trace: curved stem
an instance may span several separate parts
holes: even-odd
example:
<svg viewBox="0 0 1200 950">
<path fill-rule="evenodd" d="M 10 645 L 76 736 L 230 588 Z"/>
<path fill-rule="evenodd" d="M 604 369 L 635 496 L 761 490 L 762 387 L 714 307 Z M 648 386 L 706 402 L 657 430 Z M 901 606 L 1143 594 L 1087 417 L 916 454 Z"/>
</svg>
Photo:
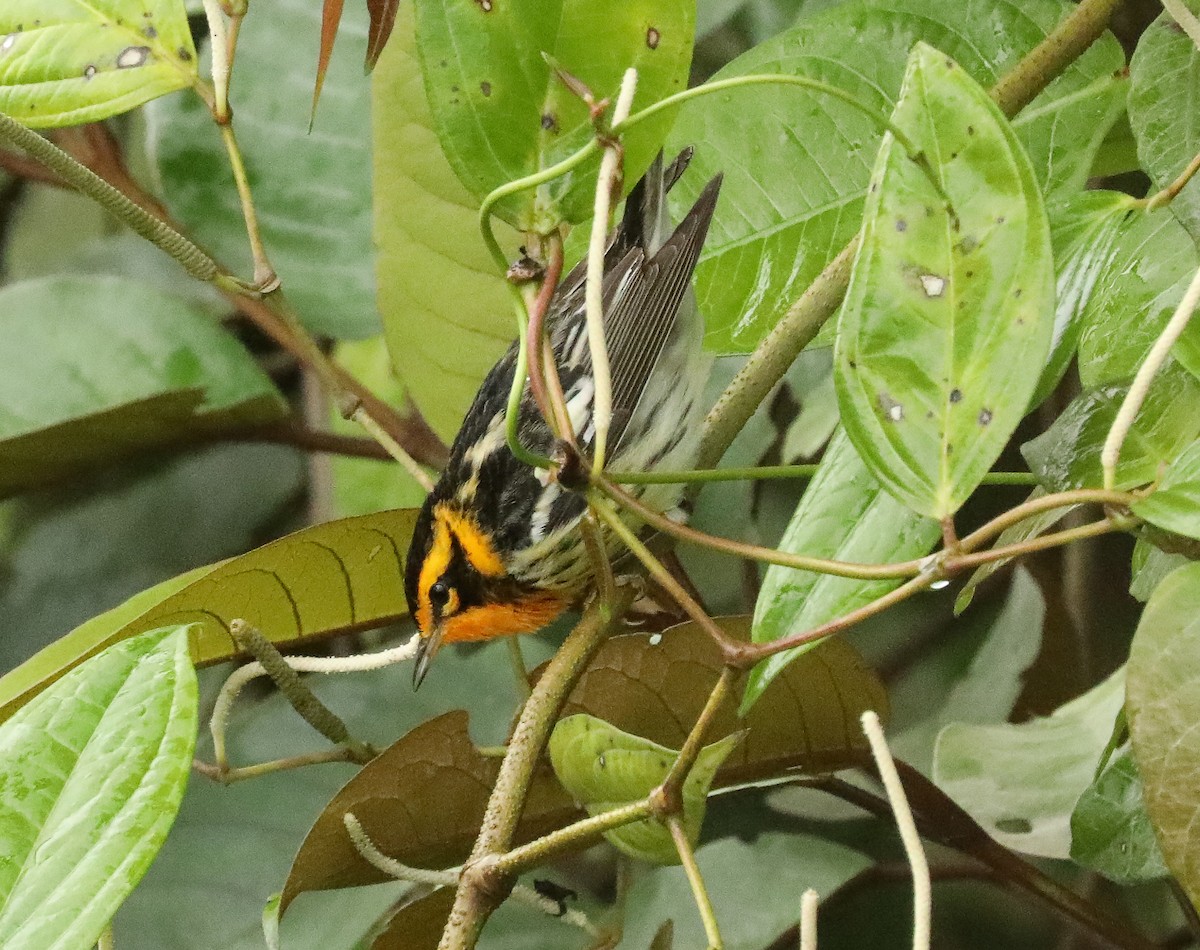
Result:
<svg viewBox="0 0 1200 950">
<path fill-rule="evenodd" d="M 1145 400 L 1154 377 L 1166 361 L 1174 345 L 1182 335 L 1200 302 L 1200 269 L 1197 269 L 1176 310 L 1140 366 L 1111 426 L 1101 453 L 1101 460 L 1105 489 L 1112 490 L 1115 486 L 1120 450 Z"/>
<path fill-rule="evenodd" d="M 678 816 L 672 816 L 666 820 L 694 897 L 705 931 L 709 946 L 708 950 L 721 950 L 724 946 L 712 904 L 690 842 Z"/>
</svg>

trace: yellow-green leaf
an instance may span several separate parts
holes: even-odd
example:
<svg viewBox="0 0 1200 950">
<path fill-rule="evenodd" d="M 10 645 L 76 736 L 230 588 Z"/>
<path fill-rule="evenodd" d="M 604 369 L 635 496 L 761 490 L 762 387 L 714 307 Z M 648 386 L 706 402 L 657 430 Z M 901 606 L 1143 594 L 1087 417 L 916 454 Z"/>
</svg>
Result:
<svg viewBox="0 0 1200 950">
<path fill-rule="evenodd" d="M 561 719 L 550 738 L 549 751 L 554 770 L 564 787 L 594 816 L 643 799 L 666 778 L 678 752 L 638 736 L 620 730 L 606 722 L 584 713 Z M 698 839 L 705 811 L 707 793 L 718 768 L 743 736 L 736 732 L 702 749 L 682 786 L 683 822 L 688 839 L 694 844 Z M 656 819 L 644 819 L 606 833 L 606 839 L 625 854 L 657 864 L 676 864 L 680 860 L 668 828 Z"/>
<path fill-rule="evenodd" d="M 835 376 L 845 429 L 867 465 L 890 492 L 918 513 L 941 519 L 953 514 L 978 485 L 1024 415 L 1049 352 L 1054 320 L 1054 276 L 1047 218 L 1034 172 L 1011 127 L 980 85 L 946 55 L 922 43 L 915 46 L 893 120 L 928 161 L 920 164 L 890 135 L 885 137 L 869 189 L 863 235 L 840 320 L 835 356 Z"/>
<path fill-rule="evenodd" d="M 96 121 L 124 112 L 162 95 L 194 84 L 197 78 L 196 56 L 182 0 L 90 0 L 86 3 L 69 0 L 5 0 L 0 6 L 0 110 L 33 127 L 52 127 Z"/>
<path fill-rule="evenodd" d="M 383 625 L 408 614 L 403 585 L 404 560 L 416 517 L 414 509 L 402 509 L 335 521 L 305 529 L 227 561 L 192 571 L 136 595 L 124 604 L 85 623 L 0 679 L 0 719 L 4 718 L 85 659 L 116 642 L 155 627 L 188 623 L 191 657 L 196 664 L 216 663 L 239 654 L 228 633 L 232 619 L 244 619 L 273 641 L 281 644 Z"/>
</svg>

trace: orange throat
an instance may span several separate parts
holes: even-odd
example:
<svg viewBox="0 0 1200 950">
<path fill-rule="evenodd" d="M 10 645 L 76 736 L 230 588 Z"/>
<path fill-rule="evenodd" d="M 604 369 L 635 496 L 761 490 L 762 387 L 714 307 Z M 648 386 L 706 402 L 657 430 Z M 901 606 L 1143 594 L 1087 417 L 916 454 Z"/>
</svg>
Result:
<svg viewBox="0 0 1200 950">
<path fill-rule="evenodd" d="M 471 608 L 446 618 L 442 641 L 446 643 L 481 641 L 500 637 L 537 631 L 558 617 L 567 607 L 570 601 L 556 594 L 542 591 L 525 595 L 518 601 L 493 603 Z"/>
</svg>

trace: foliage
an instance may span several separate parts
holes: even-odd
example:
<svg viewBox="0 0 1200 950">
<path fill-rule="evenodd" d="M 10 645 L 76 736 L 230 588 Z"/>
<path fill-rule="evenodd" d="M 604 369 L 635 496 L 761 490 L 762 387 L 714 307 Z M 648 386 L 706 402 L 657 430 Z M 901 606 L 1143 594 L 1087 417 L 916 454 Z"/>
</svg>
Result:
<svg viewBox="0 0 1200 950">
<path fill-rule="evenodd" d="M 1200 5 L 1174 0 L 1152 24 L 1110 18 L 1118 0 L 633 0 L 355 0 L 92 0 L 85 4 L 7 0 L 0 14 L 0 537 L 5 634 L 0 681 L 0 944 L 19 948 L 115 946 L 250 947 L 279 938 L 287 948 L 794 946 L 803 887 L 822 892 L 821 948 L 890 945 L 913 911 L 887 882 L 902 855 L 859 722 L 870 709 L 889 720 L 908 800 L 939 877 L 987 878 L 933 892 L 938 947 L 1060 946 L 1059 919 L 1110 946 L 1186 945 L 1200 895 L 1195 829 L 1200 522 L 1200 319 L 1187 322 L 1197 294 L 1200 120 L 1193 101 Z M 725 181 L 694 281 L 714 370 L 702 451 L 735 471 L 700 485 L 689 532 L 655 511 L 637 513 L 619 485 L 644 473 L 592 473 L 584 488 L 596 518 L 652 527 L 568 620 L 511 652 L 498 643 L 444 650 L 419 694 L 408 685 L 405 565 L 423 493 L 483 378 L 529 317 L 546 314 L 535 283 L 584 256 L 597 193 L 620 199 L 661 148 L 669 157 L 696 149 L 668 202 L 676 221 L 716 173 Z M 1056 915 L 1018 922 L 995 883 L 1026 892 Z M 250 655 L 279 691 L 241 690 L 255 669 L 194 671 Z M 1122 900 L 1073 891 L 1070 871 L 1098 871 Z M 634 67 L 630 118 L 613 126 L 614 100 Z M 358 671 L 319 686 L 294 671 Z"/>
</svg>

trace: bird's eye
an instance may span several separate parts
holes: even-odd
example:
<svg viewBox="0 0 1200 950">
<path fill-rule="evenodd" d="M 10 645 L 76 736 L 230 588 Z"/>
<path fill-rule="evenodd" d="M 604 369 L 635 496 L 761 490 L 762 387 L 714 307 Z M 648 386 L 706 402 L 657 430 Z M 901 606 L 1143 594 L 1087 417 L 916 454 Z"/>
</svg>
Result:
<svg viewBox="0 0 1200 950">
<path fill-rule="evenodd" d="M 437 581 L 429 588 L 429 596 L 431 605 L 439 610 L 445 606 L 449 599 L 450 592 L 448 587 L 443 581 Z"/>
</svg>

